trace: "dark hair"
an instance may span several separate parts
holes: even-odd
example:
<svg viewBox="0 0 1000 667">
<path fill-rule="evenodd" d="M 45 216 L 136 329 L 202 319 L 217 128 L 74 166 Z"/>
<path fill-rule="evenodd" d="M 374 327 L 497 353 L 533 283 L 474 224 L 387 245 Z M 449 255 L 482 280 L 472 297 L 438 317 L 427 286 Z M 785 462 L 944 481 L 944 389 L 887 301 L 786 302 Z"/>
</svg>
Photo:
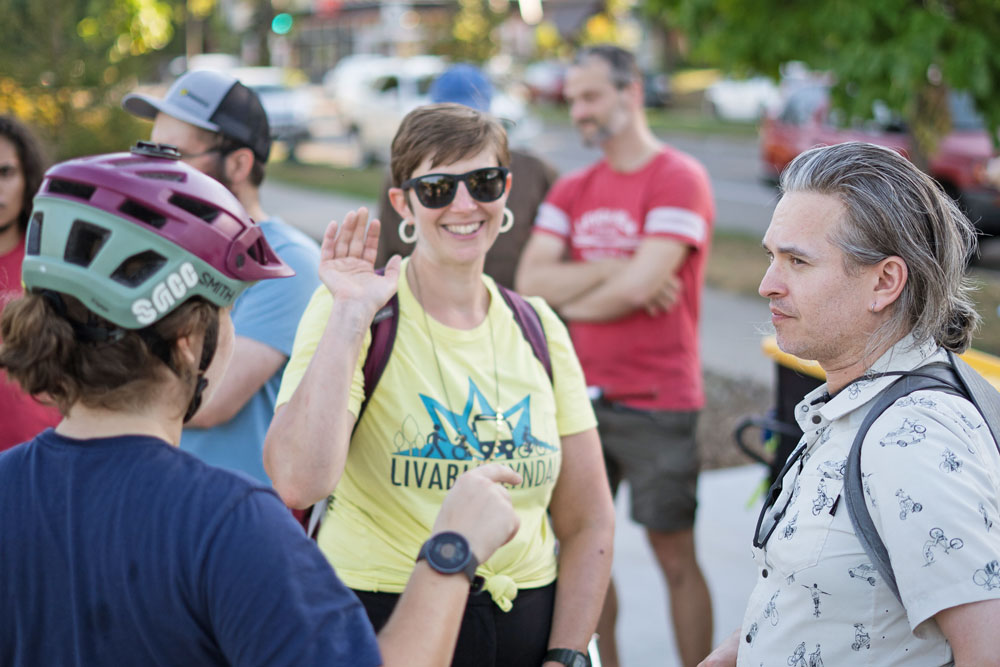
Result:
<svg viewBox="0 0 1000 667">
<path fill-rule="evenodd" d="M 642 76 L 634 55 L 630 52 L 620 47 L 609 44 L 600 44 L 581 48 L 576 54 L 573 61 L 573 65 L 581 65 L 591 58 L 597 58 L 602 60 L 609 66 L 612 83 L 617 89 L 622 89 L 634 82 L 642 82 Z"/>
<path fill-rule="evenodd" d="M 846 270 L 875 264 L 890 256 L 900 256 L 907 266 L 908 276 L 900 296 L 892 305 L 892 315 L 871 338 L 871 348 L 878 349 L 910 333 L 918 343 L 932 339 L 940 346 L 959 353 L 966 349 L 980 320 L 970 296 L 972 286 L 964 270 L 976 246 L 975 229 L 956 204 L 935 181 L 893 150 L 869 143 L 851 142 L 830 146 L 814 148 L 799 155 L 780 175 L 782 192 L 812 192 L 836 197 L 847 210 L 843 221 L 829 239 L 845 253 Z"/>
<path fill-rule="evenodd" d="M 10 115 L 0 115 L 0 136 L 11 142 L 14 146 L 18 156 L 24 180 L 24 189 L 21 208 L 18 218 L 18 224 L 22 233 L 26 231 L 32 208 L 32 201 L 41 184 L 45 168 L 46 161 L 39 143 L 30 130 L 16 118 Z"/>
<path fill-rule="evenodd" d="M 391 150 L 391 169 L 393 184 L 397 187 L 410 178 L 423 161 L 429 158 L 432 166 L 448 163 L 474 155 L 486 149 L 494 149 L 500 166 L 509 166 L 510 158 L 506 133 L 501 123 L 494 117 L 466 106 L 452 103 L 442 103 L 419 107 L 410 112 L 403 120 L 393 140 Z"/>
<path fill-rule="evenodd" d="M 161 320 L 144 330 L 127 330 L 121 339 L 107 342 L 84 342 L 77 337 L 69 319 L 111 329 L 117 328 L 91 312 L 72 296 L 60 294 L 66 313 L 61 315 L 48 297 L 32 291 L 6 305 L 0 321 L 0 368 L 28 394 L 46 393 L 65 415 L 75 403 L 112 410 L 134 410 L 148 405 L 162 393 L 163 372 L 170 373 L 166 364 L 154 350 L 150 340 L 163 340 L 168 346 L 171 365 L 186 386 L 195 387 L 197 369 L 182 362 L 178 356 L 175 343 L 182 336 L 203 333 L 219 315 L 218 307 L 201 298 L 191 298 Z"/>
<path fill-rule="evenodd" d="M 224 159 L 226 156 L 235 151 L 243 148 L 247 148 L 251 150 L 253 154 L 253 164 L 249 176 L 250 182 L 256 187 L 260 187 L 265 177 L 266 173 L 265 163 L 261 161 L 251 147 L 243 142 L 228 136 L 221 134 L 216 134 L 219 138 L 218 146 L 220 159 Z"/>
</svg>

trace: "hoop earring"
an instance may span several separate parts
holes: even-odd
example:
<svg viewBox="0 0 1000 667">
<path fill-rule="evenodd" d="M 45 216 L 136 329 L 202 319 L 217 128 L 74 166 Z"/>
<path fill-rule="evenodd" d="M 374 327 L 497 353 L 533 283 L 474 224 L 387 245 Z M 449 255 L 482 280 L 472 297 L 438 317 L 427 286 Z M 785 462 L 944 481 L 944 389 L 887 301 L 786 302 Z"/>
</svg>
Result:
<svg viewBox="0 0 1000 667">
<path fill-rule="evenodd" d="M 511 230 L 514 224 L 514 215 L 510 208 L 505 207 L 503 211 L 503 221 L 499 229 L 499 233 L 505 233 Z"/>
<path fill-rule="evenodd" d="M 400 238 L 404 243 L 411 244 L 415 243 L 417 238 L 416 225 L 414 221 L 406 219 L 404 219 L 399 223 L 398 230 L 398 234 Z M 412 232 L 408 234 L 406 229 L 408 225 L 412 225 Z"/>
<path fill-rule="evenodd" d="M 873 302 L 870 307 L 870 312 L 873 314 L 875 314 L 876 310 L 876 302 Z"/>
</svg>

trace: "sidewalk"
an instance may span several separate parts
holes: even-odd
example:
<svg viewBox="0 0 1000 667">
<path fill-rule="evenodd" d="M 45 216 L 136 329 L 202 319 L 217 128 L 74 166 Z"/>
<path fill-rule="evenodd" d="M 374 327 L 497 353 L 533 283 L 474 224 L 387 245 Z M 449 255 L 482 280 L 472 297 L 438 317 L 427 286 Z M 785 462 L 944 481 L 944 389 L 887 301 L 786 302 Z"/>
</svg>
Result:
<svg viewBox="0 0 1000 667">
<path fill-rule="evenodd" d="M 751 537 L 760 503 L 748 508 L 747 504 L 766 472 L 762 465 L 709 471 L 702 475 L 698 490 L 699 510 L 695 531 L 697 552 L 713 598 L 715 644 L 740 627 L 745 603 L 754 584 L 755 570 L 750 554 Z M 618 636 L 623 667 L 673 667 L 679 664 L 671 629 L 665 585 L 641 528 L 628 518 L 627 493 L 618 494 L 614 571 L 619 593 L 620 612 Z M 761 329 L 770 324 L 767 302 L 708 288 L 703 293 L 701 339 L 704 368 L 737 381 L 748 380 L 769 388 L 773 385 L 773 363 L 760 352 Z M 287 220 L 315 238 L 320 238 L 330 219 L 342 219 L 347 212 L 360 206 L 373 206 L 368 201 L 295 188 L 275 183 L 265 183 L 262 195 L 264 209 Z"/>
</svg>

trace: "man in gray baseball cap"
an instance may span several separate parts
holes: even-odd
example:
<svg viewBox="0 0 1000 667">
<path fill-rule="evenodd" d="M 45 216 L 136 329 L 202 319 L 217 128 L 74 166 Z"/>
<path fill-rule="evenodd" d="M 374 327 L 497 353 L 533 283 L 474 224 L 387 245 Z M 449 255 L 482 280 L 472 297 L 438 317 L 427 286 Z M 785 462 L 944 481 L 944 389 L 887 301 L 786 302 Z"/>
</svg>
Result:
<svg viewBox="0 0 1000 667">
<path fill-rule="evenodd" d="M 185 162 L 225 184 L 259 225 L 270 245 L 297 274 L 289 279 L 259 282 L 243 292 L 231 311 L 237 337 L 232 360 L 220 385 L 186 426 L 180 446 L 215 466 L 239 470 L 269 485 L 262 461 L 263 440 L 272 416 L 280 378 L 291 351 L 297 324 L 313 291 L 318 285 L 318 247 L 312 240 L 283 221 L 267 215 L 261 207 L 259 193 L 272 143 L 267 116 L 257 94 L 229 74 L 207 70 L 187 72 L 175 81 L 162 99 L 134 92 L 124 97 L 121 106 L 136 116 L 153 120 L 151 141 L 175 145 Z"/>
</svg>

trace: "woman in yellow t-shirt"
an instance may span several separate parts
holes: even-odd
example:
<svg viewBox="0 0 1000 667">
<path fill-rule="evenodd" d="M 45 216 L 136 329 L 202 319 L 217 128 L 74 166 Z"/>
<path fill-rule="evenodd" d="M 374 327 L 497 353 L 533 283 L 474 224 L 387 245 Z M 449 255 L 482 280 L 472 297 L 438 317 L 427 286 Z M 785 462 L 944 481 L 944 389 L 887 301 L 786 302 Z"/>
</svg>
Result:
<svg viewBox="0 0 1000 667">
<path fill-rule="evenodd" d="M 505 131 L 495 118 L 463 106 L 443 103 L 419 108 L 405 117 L 392 145 L 390 201 L 401 216 L 400 235 L 416 244 L 410 259 L 390 259 L 383 277 L 373 272 L 377 227 L 360 259 L 321 258 L 322 283 L 303 316 L 277 401 L 278 407 L 265 444 L 265 465 L 277 491 L 290 506 L 303 508 L 333 496 L 319 534 L 319 545 L 346 584 L 359 595 L 377 629 L 384 624 L 420 554 L 444 576 L 471 576 L 467 561 L 434 557 L 462 551 L 445 536 L 431 536 L 432 523 L 446 492 L 464 470 L 488 462 L 499 462 L 519 472 L 523 481 L 509 490 L 521 523 L 518 534 L 491 557 L 475 569 L 485 591 L 470 596 L 457 641 L 454 665 L 574 665 L 596 627 L 610 572 L 614 515 L 594 418 L 579 365 L 565 328 L 542 299 L 528 299 L 542 322 L 552 367 L 550 379 L 491 278 L 483 274 L 484 259 L 494 240 L 514 222 L 505 204 L 512 182 Z M 366 391 L 362 369 L 370 341 L 369 324 L 394 291 L 398 297 L 398 328 L 389 360 L 359 421 L 358 417 Z M 349 214 L 352 223 L 365 224 L 367 210 Z"/>
</svg>

